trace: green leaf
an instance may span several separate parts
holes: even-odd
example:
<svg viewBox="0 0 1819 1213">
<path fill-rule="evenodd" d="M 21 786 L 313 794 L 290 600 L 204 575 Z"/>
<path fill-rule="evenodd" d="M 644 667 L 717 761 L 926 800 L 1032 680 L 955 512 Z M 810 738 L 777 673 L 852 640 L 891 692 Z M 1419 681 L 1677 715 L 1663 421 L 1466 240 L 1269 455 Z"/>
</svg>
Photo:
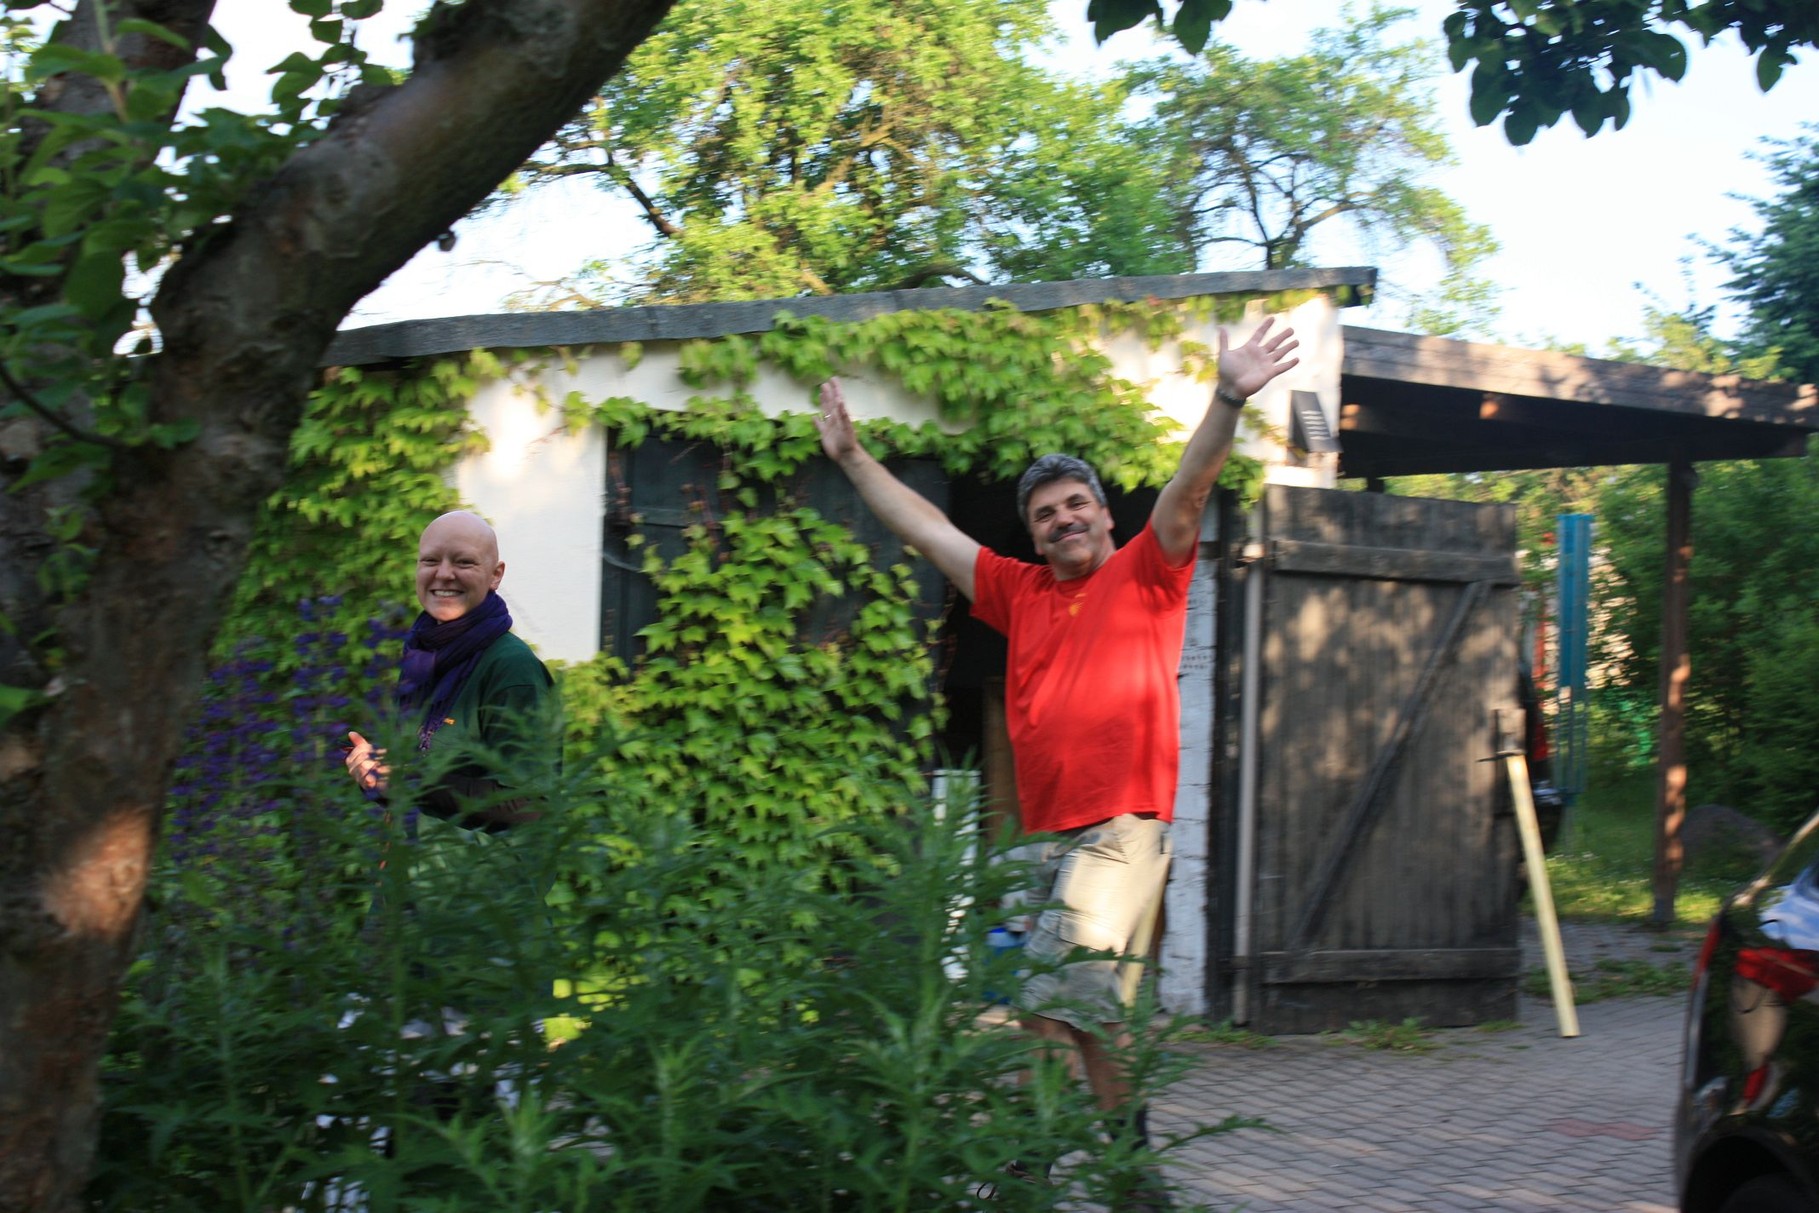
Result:
<svg viewBox="0 0 1819 1213">
<path fill-rule="evenodd" d="M 1686 66 L 1686 47 L 1670 34 L 1644 29 L 1624 38 L 1618 43 L 1637 62 L 1670 79 L 1677 80 L 1683 76 Z"/>
<path fill-rule="evenodd" d="M 90 442 L 60 441 L 46 448 L 8 488 L 13 492 L 20 492 L 36 484 L 62 478 L 83 469 L 104 467 L 111 455 L 107 448 Z"/>
<path fill-rule="evenodd" d="M 136 216 L 129 218 L 112 218 L 90 225 L 84 233 L 83 247 L 86 252 L 110 251 L 120 253 L 138 249 L 158 234 L 158 229 L 149 218 Z"/>
<path fill-rule="evenodd" d="M 107 182 L 91 177 L 79 176 L 49 191 L 43 210 L 43 230 L 47 236 L 60 236 L 78 233 L 88 225 L 96 211 L 100 209 L 111 191 Z"/>
<path fill-rule="evenodd" d="M 47 697 L 40 691 L 33 688 L 4 685 L 0 685 L 0 727 L 4 727 L 10 719 L 20 713 L 48 701 Z"/>
<path fill-rule="evenodd" d="M 1785 65 L 1793 61 L 1793 57 L 1786 51 L 1779 48 L 1770 47 L 1763 50 L 1756 60 L 1756 78 L 1760 91 L 1765 93 L 1771 90 L 1779 80 Z"/>
<path fill-rule="evenodd" d="M 316 61 L 308 55 L 300 51 L 291 53 L 269 70 L 267 74 L 280 75 L 319 72 L 320 68 Z"/>
<path fill-rule="evenodd" d="M 182 50 L 189 50 L 192 45 L 189 41 L 173 31 L 157 23 L 140 18 L 127 18 L 118 22 L 115 28 L 119 34 L 137 34 L 155 39 Z"/>
<path fill-rule="evenodd" d="M 93 322 L 99 322 L 118 310 L 123 303 L 124 263 L 119 251 L 102 249 L 95 251 L 84 250 L 76 259 L 64 281 L 64 295 L 67 301 Z"/>
<path fill-rule="evenodd" d="M 1606 119 L 1606 105 L 1602 94 L 1590 93 L 1575 100 L 1571 111 L 1575 122 L 1584 134 L 1589 137 L 1596 134 Z"/>
<path fill-rule="evenodd" d="M 43 78 L 67 72 L 87 75 L 107 83 L 120 83 L 126 79 L 127 71 L 125 64 L 118 56 L 100 52 L 86 51 L 65 43 L 47 43 L 31 56 L 31 75 L 35 78 Z"/>
<path fill-rule="evenodd" d="M 1229 16 L 1232 0 L 1181 0 L 1172 28 L 1177 39 L 1190 54 L 1198 55 L 1205 48 L 1213 25 Z"/>
<path fill-rule="evenodd" d="M 1506 139 L 1513 146 L 1524 146 L 1532 141 L 1540 126 L 1534 107 L 1524 105 L 1512 109 L 1505 119 L 1504 126 Z"/>
<path fill-rule="evenodd" d="M 194 419 L 186 419 L 181 421 L 150 426 L 146 432 L 147 439 L 154 445 L 162 449 L 171 449 L 194 441 L 201 432 L 201 423 Z"/>
<path fill-rule="evenodd" d="M 1087 19 L 1093 25 L 1095 40 L 1101 44 L 1115 34 L 1136 25 L 1150 16 L 1162 21 L 1163 13 L 1158 0 L 1089 0 Z"/>
<path fill-rule="evenodd" d="M 1474 72 L 1471 83 L 1470 113 L 1475 125 L 1485 126 L 1495 121 L 1509 103 L 1511 94 L 1503 83 L 1501 70 L 1486 70 L 1487 65 L 1481 62 L 1479 68 Z"/>
<path fill-rule="evenodd" d="M 1474 41 L 1465 38 L 1449 36 L 1447 51 L 1450 67 L 1455 72 L 1460 71 L 1477 56 Z"/>
<path fill-rule="evenodd" d="M 28 308 L 13 314 L 10 319 L 13 328 L 22 332 L 41 325 L 47 325 L 79 316 L 80 312 L 75 308 L 67 304 L 51 304 Z"/>
</svg>

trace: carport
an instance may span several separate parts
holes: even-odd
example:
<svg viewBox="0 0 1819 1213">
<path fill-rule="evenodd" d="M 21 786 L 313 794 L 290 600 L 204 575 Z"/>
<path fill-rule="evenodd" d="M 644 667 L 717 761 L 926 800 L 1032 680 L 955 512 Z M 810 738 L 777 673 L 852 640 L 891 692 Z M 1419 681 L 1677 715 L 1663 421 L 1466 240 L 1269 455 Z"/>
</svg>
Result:
<svg viewBox="0 0 1819 1213">
<path fill-rule="evenodd" d="M 1691 511 L 1697 462 L 1803 456 L 1819 423 L 1819 395 L 1814 386 L 1770 383 L 1605 360 L 1345 326 L 1343 336 L 1339 432 L 1341 477 L 1363 479 L 1375 490 L 1390 476 L 1643 464 L 1667 465 L 1654 921 L 1670 924 L 1681 861 L 1680 829 L 1685 812 L 1684 708 L 1691 666 L 1687 635 Z"/>
</svg>

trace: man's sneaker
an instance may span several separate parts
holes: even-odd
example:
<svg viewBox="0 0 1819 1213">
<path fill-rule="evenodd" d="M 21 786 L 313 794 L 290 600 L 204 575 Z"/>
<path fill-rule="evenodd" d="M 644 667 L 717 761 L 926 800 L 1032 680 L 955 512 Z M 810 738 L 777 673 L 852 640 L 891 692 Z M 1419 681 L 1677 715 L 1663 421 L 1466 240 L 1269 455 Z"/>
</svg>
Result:
<svg viewBox="0 0 1819 1213">
<path fill-rule="evenodd" d="M 1005 1181 L 1044 1185 L 1048 1183 L 1046 1173 L 1039 1173 L 1018 1160 L 1012 1160 L 1003 1171 L 1004 1180 L 988 1180 L 981 1183 L 975 1193 L 979 1200 L 992 1201 L 997 1199 L 1001 1183 Z"/>
</svg>

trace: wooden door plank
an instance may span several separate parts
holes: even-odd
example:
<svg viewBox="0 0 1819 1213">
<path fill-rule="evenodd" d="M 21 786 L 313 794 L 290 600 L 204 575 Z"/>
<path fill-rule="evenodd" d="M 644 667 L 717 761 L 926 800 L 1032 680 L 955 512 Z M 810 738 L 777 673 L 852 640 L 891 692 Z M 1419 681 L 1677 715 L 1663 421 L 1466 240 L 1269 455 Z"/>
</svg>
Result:
<svg viewBox="0 0 1819 1213">
<path fill-rule="evenodd" d="M 1328 950 L 1301 952 L 1263 952 L 1258 959 L 1263 984 L 1286 984 L 1369 981 L 1456 980 L 1508 977 L 1519 969 L 1519 949 L 1508 947 L 1464 947 L 1456 948 L 1403 949 L 1399 948 Z"/>
<path fill-rule="evenodd" d="M 1336 544 L 1290 539 L 1274 539 L 1270 548 L 1272 561 L 1277 571 L 1385 580 L 1471 583 L 1481 581 L 1497 585 L 1517 586 L 1520 581 L 1513 554 L 1498 555 Z"/>
<path fill-rule="evenodd" d="M 1371 771 L 1345 815 L 1317 870 L 1306 904 L 1288 942 L 1289 951 L 1304 951 L 1323 919 L 1348 856 L 1376 814 L 1390 775 L 1397 769 L 1411 737 L 1417 733 L 1428 712 L 1433 686 L 1444 661 L 1455 649 L 1464 623 L 1474 607 L 1486 597 L 1491 583 L 1479 581 L 1467 585 L 1431 651 L 1413 690 L 1400 708 L 1390 740 L 1379 753 Z"/>
</svg>

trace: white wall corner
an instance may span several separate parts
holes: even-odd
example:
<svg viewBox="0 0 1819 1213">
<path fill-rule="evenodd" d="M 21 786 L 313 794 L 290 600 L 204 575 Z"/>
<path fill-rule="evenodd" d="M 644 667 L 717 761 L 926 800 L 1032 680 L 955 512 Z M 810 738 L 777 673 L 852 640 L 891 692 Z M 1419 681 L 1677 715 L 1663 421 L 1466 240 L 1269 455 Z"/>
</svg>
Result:
<svg viewBox="0 0 1819 1213">
<path fill-rule="evenodd" d="M 487 435 L 489 450 L 459 462 L 453 480 L 460 497 L 494 525 L 507 571 L 499 589 L 512 611 L 515 631 L 545 658 L 584 662 L 598 652 L 603 504 L 606 458 L 604 434 L 596 427 L 581 427 L 579 433 L 564 430 L 560 411 L 543 406 L 533 395 L 500 381 L 482 386 L 469 406 L 475 426 Z"/>
<path fill-rule="evenodd" d="M 1203 1015 L 1210 1003 L 1206 987 L 1210 814 L 1215 705 L 1212 674 L 1215 659 L 1217 563 L 1203 558 L 1198 564 L 1190 592 L 1179 679 L 1181 703 L 1179 772 L 1173 829 L 1174 856 L 1165 897 L 1168 924 L 1162 944 L 1159 998 L 1163 1007 L 1174 1014 Z"/>
</svg>

